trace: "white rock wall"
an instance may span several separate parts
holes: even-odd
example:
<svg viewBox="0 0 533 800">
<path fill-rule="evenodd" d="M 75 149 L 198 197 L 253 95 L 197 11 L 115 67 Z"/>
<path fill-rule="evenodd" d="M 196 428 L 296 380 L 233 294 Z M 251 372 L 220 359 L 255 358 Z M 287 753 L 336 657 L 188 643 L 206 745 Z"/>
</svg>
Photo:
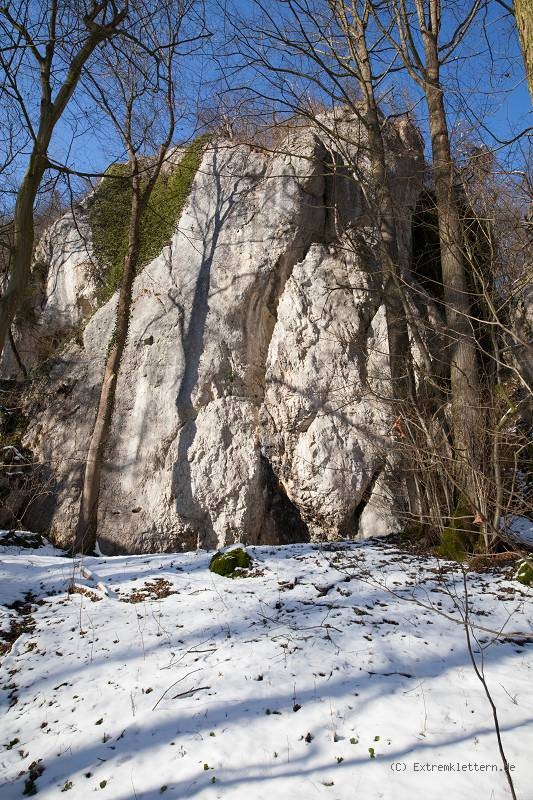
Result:
<svg viewBox="0 0 533 800">
<path fill-rule="evenodd" d="M 397 499 L 387 491 L 385 459 L 391 426 L 389 405 L 378 398 L 387 393 L 387 343 L 379 276 L 363 193 L 354 179 L 348 192 L 326 175 L 327 152 L 319 137 L 308 130 L 294 135 L 285 150 L 293 155 L 270 156 L 244 146 L 216 143 L 205 154 L 172 242 L 135 280 L 129 339 L 119 377 L 112 435 L 107 448 L 100 498 L 99 541 L 104 552 L 187 549 L 198 546 L 214 547 L 238 540 L 252 543 L 381 534 L 394 528 Z M 113 322 L 114 299 L 94 314 L 84 330 L 84 346 L 71 344 L 49 377 L 42 409 L 28 432 L 27 441 L 55 479 L 55 492 L 34 505 L 26 521 L 35 528 L 50 526 L 54 539 L 66 545 L 72 538 L 79 499 L 83 462 L 94 418 L 102 366 Z M 74 255 L 51 253 L 60 299 L 44 313 L 55 319 L 73 317 L 88 284 Z M 417 177 L 407 187 L 403 174 L 397 210 L 405 221 L 407 248 L 411 209 L 419 190 Z M 391 154 L 391 165 L 404 158 L 400 172 L 413 171 L 421 153 L 401 150 Z M 343 203 L 342 219 L 332 228 L 331 197 Z M 347 226 L 356 248 L 342 234 Z"/>
</svg>

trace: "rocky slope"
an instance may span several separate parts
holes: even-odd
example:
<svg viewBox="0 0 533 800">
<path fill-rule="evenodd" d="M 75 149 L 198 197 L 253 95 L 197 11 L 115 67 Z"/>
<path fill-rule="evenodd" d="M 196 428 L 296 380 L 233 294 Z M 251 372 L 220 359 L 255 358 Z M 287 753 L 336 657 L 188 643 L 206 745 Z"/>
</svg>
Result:
<svg viewBox="0 0 533 800">
<path fill-rule="evenodd" d="M 365 537 L 395 530 L 402 500 L 392 492 L 385 458 L 392 417 L 387 399 L 387 342 L 379 264 L 376 260 L 372 218 L 359 178 L 322 135 L 307 129 L 291 134 L 278 156 L 225 141 L 211 142 L 205 153 L 172 241 L 136 278 L 129 340 L 119 379 L 112 435 L 107 447 L 100 499 L 99 544 L 107 553 L 216 547 L 237 540 L 252 543 L 280 543 L 314 538 Z M 86 450 L 94 418 L 103 363 L 112 328 L 116 297 L 97 309 L 90 229 L 83 208 L 80 216 L 66 215 L 50 229 L 38 254 L 47 267 L 32 334 L 42 341 L 83 324 L 83 332 L 67 345 L 45 379 L 40 409 L 29 425 L 24 442 L 42 464 L 48 487 L 26 513 L 25 522 L 32 530 L 48 530 L 56 542 L 68 545 L 73 535 Z M 411 217 L 420 189 L 421 152 L 412 131 L 400 125 L 388 128 L 389 165 L 393 178 L 402 260 L 409 258 Z M 367 171 L 363 137 L 353 125 L 351 153 Z M 28 360 L 39 350 L 21 336 L 21 354 Z M 3 374 L 15 373 L 14 362 L 6 358 Z"/>
</svg>

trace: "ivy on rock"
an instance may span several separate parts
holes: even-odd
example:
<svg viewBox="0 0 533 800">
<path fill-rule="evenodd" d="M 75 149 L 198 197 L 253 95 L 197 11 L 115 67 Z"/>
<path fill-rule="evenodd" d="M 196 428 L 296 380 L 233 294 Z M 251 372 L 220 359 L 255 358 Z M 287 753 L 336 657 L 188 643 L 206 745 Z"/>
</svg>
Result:
<svg viewBox="0 0 533 800">
<path fill-rule="evenodd" d="M 91 227 L 93 250 L 99 271 L 100 288 L 98 298 L 100 304 L 107 302 L 120 285 L 127 247 L 132 195 L 131 181 L 128 176 L 128 165 L 112 165 L 94 193 L 89 206 L 89 222 Z M 209 135 L 202 135 L 193 141 L 185 150 L 179 164 L 172 170 L 159 175 L 141 219 L 139 266 L 140 271 L 156 257 L 170 241 L 182 212 L 203 155 L 204 149 L 209 140 Z"/>
</svg>

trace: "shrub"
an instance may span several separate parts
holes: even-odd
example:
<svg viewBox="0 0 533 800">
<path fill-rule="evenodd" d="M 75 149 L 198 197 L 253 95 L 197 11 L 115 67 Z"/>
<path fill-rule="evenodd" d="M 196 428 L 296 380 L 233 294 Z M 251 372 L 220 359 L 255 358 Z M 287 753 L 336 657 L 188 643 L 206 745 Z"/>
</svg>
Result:
<svg viewBox="0 0 533 800">
<path fill-rule="evenodd" d="M 252 563 L 250 555 L 242 548 L 236 548 L 225 552 L 219 552 L 214 555 L 210 562 L 209 567 L 210 571 L 222 576 L 236 578 L 241 571 L 249 569 Z"/>
<path fill-rule="evenodd" d="M 518 581 L 524 585 L 529 587 L 533 586 L 533 566 L 531 561 L 523 559 L 519 562 L 517 570 L 513 578 Z"/>
</svg>

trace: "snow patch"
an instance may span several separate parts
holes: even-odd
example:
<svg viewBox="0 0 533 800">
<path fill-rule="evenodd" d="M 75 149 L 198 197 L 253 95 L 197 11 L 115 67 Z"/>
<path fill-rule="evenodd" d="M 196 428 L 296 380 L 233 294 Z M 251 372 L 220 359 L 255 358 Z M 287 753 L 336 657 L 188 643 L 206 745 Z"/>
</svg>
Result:
<svg viewBox="0 0 533 800">
<path fill-rule="evenodd" d="M 2 800 L 19 800 L 33 762 L 44 768 L 35 780 L 41 798 L 89 798 L 95 790 L 111 800 L 171 798 L 259 800 L 303 798 L 412 800 L 413 796 L 470 798 L 471 794 L 501 800 L 508 797 L 490 709 L 469 660 L 461 618 L 463 576 L 456 566 L 402 552 L 382 539 L 360 543 L 247 548 L 254 561 L 253 575 L 231 581 L 208 571 L 211 552 L 70 559 L 55 552 L 2 549 L 0 568 L 0 603 L 5 614 L 14 614 L 6 605 L 31 596 L 32 627 L 21 634 L 3 660 L 4 679 L 0 693 L 3 715 L 0 761 L 3 777 Z M 525 797 L 531 781 L 531 646 L 532 636 L 531 591 L 500 574 L 468 574 L 471 620 L 483 653 L 487 679 L 497 705 L 504 742 L 519 797 Z M 495 765 L 481 773 L 456 768 L 436 775 L 415 765 Z M 73 584 L 86 591 L 68 594 Z M 492 629 L 504 632 L 495 642 Z"/>
</svg>

